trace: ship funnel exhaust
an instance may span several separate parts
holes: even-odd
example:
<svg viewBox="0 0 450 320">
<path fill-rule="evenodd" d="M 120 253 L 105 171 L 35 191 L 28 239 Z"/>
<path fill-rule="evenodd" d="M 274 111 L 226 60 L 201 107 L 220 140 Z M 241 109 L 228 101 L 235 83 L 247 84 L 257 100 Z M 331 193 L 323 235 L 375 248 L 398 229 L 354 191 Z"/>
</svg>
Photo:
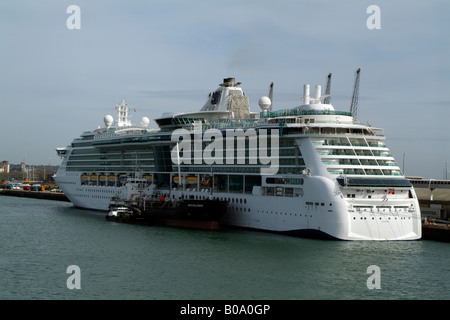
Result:
<svg viewBox="0 0 450 320">
<path fill-rule="evenodd" d="M 315 103 L 320 103 L 321 95 L 321 85 L 316 85 L 315 90 Z"/>
<path fill-rule="evenodd" d="M 226 78 L 224 79 L 222 84 L 220 84 L 220 86 L 227 87 L 234 87 L 240 83 L 235 83 L 235 78 Z"/>
<path fill-rule="evenodd" d="M 305 108 L 310 109 L 321 109 L 334 110 L 331 104 L 324 105 L 321 102 L 322 99 L 329 97 L 329 94 L 322 95 L 322 86 L 320 85 L 316 85 L 312 97 L 310 94 L 310 89 L 311 89 L 309 84 L 305 84 L 304 87 L 304 95 L 302 99 L 304 103 Z"/>
<path fill-rule="evenodd" d="M 303 98 L 305 105 L 309 105 L 310 103 L 310 86 L 309 84 L 305 84 L 304 87 L 304 96 Z"/>
</svg>

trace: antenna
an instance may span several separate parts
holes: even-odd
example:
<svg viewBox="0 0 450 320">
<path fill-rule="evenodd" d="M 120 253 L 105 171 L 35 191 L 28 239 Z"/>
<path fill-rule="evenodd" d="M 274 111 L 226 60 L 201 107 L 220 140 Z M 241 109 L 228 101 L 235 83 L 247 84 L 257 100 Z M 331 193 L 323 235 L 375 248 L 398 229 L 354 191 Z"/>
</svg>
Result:
<svg viewBox="0 0 450 320">
<path fill-rule="evenodd" d="M 324 104 L 330 104 L 331 100 L 330 94 L 331 82 L 331 78 L 332 74 L 330 73 L 329 72 L 327 79 L 327 84 L 326 88 L 325 95 L 329 95 L 324 99 Z"/>
<path fill-rule="evenodd" d="M 355 81 L 354 88 L 351 105 L 350 110 L 351 113 L 354 118 L 357 119 L 358 105 L 359 88 L 360 70 L 362 69 L 358 68 L 356 72 L 356 77 Z"/>
</svg>

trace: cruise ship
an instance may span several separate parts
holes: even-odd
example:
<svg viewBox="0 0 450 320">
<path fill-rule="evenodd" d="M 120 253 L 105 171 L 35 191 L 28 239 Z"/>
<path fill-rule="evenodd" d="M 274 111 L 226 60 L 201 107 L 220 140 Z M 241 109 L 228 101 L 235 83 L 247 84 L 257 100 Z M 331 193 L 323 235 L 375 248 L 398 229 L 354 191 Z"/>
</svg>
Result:
<svg viewBox="0 0 450 320">
<path fill-rule="evenodd" d="M 421 238 L 421 221 L 418 200 L 412 185 L 404 176 L 385 143 L 383 130 L 358 121 L 351 112 L 334 110 L 328 95 L 322 95 L 321 86 L 304 85 L 300 106 L 273 111 L 270 91 L 268 96 L 260 97 L 258 113 L 250 111 L 249 99 L 234 78 L 226 78 L 215 91 L 210 93 L 204 106 L 197 112 L 173 114 L 165 113 L 155 121 L 159 129 L 149 129 L 149 118 L 143 117 L 139 125 L 133 125 L 128 118 L 129 107 L 124 100 L 116 106 L 117 115 L 115 120 L 110 114 L 104 117 L 104 127 L 84 132 L 67 147 L 55 149 L 62 160 L 54 179 L 70 200 L 76 207 L 107 211 L 113 197 L 121 193 L 127 180 L 138 172 L 146 181 L 145 192 L 162 195 L 167 199 L 216 199 L 228 201 L 227 210 L 220 223 L 225 225 L 267 231 L 296 236 L 320 237 L 344 240 L 415 240 Z M 135 197 L 144 196 L 140 190 L 136 190 Z"/>
</svg>

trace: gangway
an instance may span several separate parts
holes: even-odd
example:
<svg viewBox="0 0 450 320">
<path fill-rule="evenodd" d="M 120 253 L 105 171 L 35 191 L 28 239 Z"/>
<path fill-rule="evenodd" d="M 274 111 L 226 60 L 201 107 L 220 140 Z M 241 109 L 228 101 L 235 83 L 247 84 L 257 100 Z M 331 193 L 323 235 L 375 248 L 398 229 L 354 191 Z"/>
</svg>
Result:
<svg viewBox="0 0 450 320">
<path fill-rule="evenodd" d="M 431 192 L 430 199 L 432 202 L 433 198 L 433 191 L 436 189 L 450 189 L 450 180 L 446 180 L 426 179 L 409 179 L 409 180 L 414 187 L 414 188 L 418 188 L 429 189 Z"/>
</svg>

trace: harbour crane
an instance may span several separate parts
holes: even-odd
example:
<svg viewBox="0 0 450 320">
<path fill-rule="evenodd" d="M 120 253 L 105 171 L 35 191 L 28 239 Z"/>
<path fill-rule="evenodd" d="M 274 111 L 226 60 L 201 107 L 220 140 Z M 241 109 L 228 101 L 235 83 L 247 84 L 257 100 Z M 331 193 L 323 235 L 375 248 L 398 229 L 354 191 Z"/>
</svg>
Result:
<svg viewBox="0 0 450 320">
<path fill-rule="evenodd" d="M 271 102 L 270 106 L 269 111 L 272 111 L 272 107 L 273 95 L 273 87 L 274 83 L 272 81 L 269 88 L 269 94 L 268 96 Z"/>
<path fill-rule="evenodd" d="M 350 110 L 350 112 L 355 120 L 356 118 L 357 120 L 358 106 L 359 86 L 360 72 L 360 70 L 362 69 L 358 68 L 356 72 L 356 76 L 353 93 Z"/>
<path fill-rule="evenodd" d="M 324 99 L 324 104 L 330 104 L 331 102 L 330 92 L 331 84 L 331 77 L 332 75 L 333 74 L 329 73 L 327 79 L 327 84 L 326 88 L 325 95 L 329 95 Z"/>
</svg>

